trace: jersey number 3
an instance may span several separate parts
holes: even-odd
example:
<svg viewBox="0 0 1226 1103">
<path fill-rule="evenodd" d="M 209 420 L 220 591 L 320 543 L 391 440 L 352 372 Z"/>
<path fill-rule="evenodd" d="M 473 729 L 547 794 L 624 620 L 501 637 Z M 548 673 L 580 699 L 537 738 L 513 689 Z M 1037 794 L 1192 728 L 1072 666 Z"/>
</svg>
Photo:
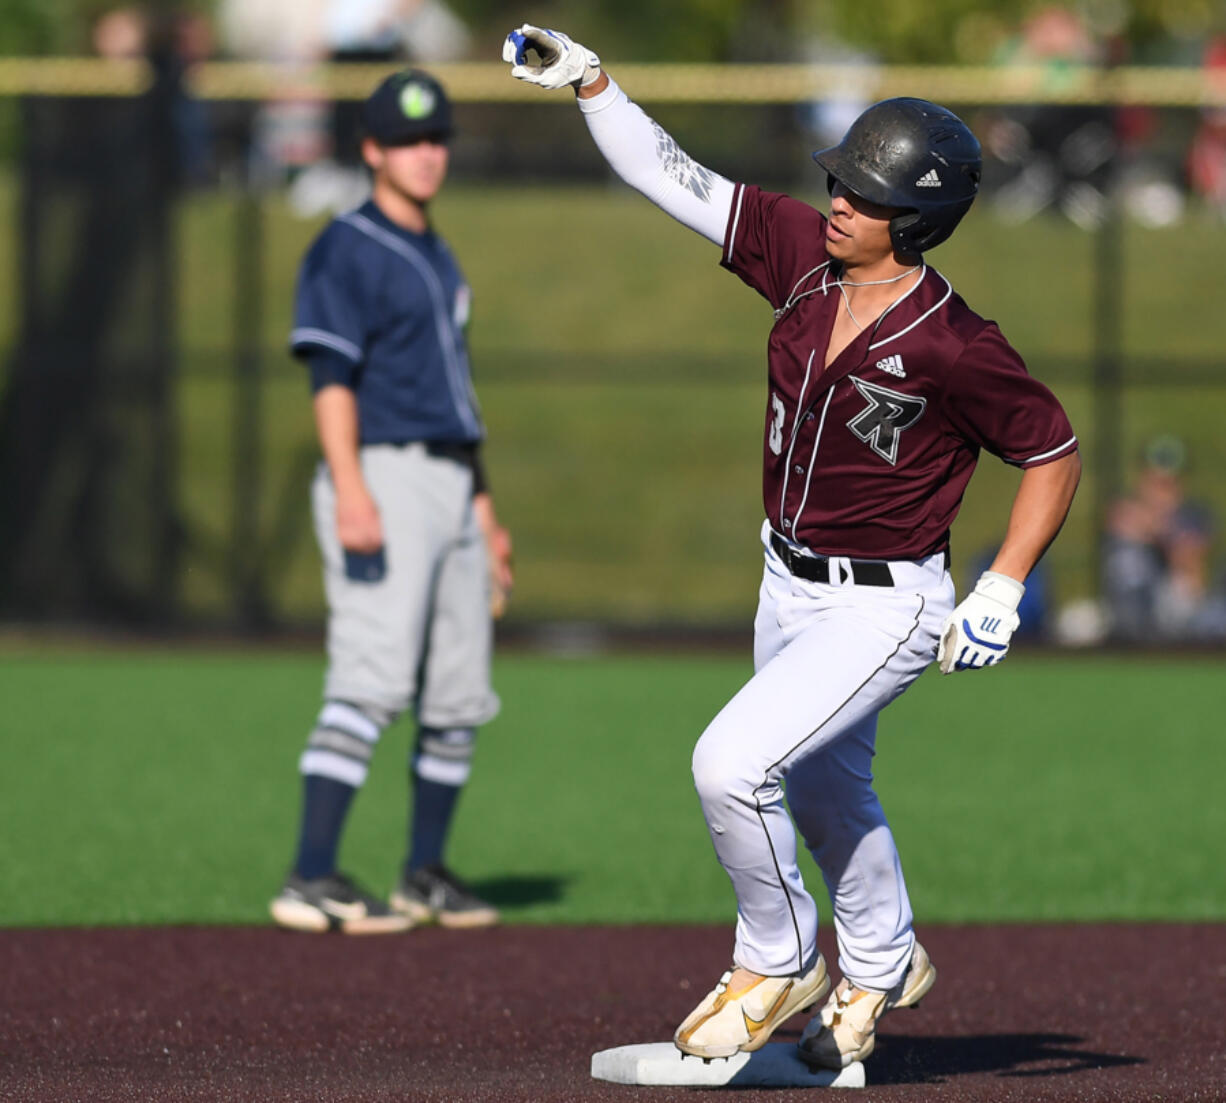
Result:
<svg viewBox="0 0 1226 1103">
<path fill-rule="evenodd" d="M 783 439 L 783 424 L 786 413 L 784 403 L 777 395 L 772 393 L 771 398 L 771 410 L 772 416 L 768 431 L 768 446 L 773 454 L 780 455 L 782 451 Z"/>
</svg>

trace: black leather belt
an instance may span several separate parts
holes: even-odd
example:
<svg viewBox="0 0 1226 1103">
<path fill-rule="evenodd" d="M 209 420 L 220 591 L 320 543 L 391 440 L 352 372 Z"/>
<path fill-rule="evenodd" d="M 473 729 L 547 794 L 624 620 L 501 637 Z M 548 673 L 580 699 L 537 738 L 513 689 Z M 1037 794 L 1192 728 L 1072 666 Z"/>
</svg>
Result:
<svg viewBox="0 0 1226 1103">
<path fill-rule="evenodd" d="M 469 442 L 437 441 L 426 441 L 424 443 L 427 454 L 435 458 L 446 458 L 465 465 L 471 465 L 476 449 L 475 443 Z"/>
<path fill-rule="evenodd" d="M 831 582 L 829 558 L 802 554 L 791 548 L 777 533 L 772 533 L 770 540 L 773 549 L 793 575 L 812 582 L 827 583 Z M 840 559 L 838 563 L 850 565 L 851 577 L 835 579 L 838 584 L 850 582 L 854 584 L 881 587 L 893 587 L 894 580 L 888 563 L 881 561 L 853 559 Z"/>
<path fill-rule="evenodd" d="M 477 449 L 477 442 L 435 441 L 412 439 L 365 442 L 374 445 L 385 445 L 401 449 L 420 445 L 430 457 L 450 459 L 470 466 Z"/>
</svg>

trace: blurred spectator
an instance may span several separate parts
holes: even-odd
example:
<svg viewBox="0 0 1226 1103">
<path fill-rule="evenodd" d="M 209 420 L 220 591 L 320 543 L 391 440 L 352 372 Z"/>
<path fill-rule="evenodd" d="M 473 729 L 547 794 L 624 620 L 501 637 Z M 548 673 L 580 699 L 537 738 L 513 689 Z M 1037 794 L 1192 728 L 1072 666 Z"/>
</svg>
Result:
<svg viewBox="0 0 1226 1103">
<path fill-rule="evenodd" d="M 417 62 L 444 63 L 466 56 L 471 42 L 466 25 L 440 0 L 332 0 L 324 5 L 324 38 L 335 60 L 355 59 L 378 60 L 406 57 Z"/>
<path fill-rule="evenodd" d="M 204 14 L 184 10 L 170 15 L 166 28 L 168 47 L 181 71 L 181 94 L 176 101 L 174 123 L 179 142 L 184 181 L 189 184 L 202 184 L 212 180 L 217 172 L 214 160 L 212 127 L 205 104 L 190 95 L 187 83 L 192 68 L 210 59 L 215 54 L 215 38 L 212 23 Z"/>
<path fill-rule="evenodd" d="M 1202 108 L 1198 126 L 1188 156 L 1188 183 L 1193 193 L 1201 197 L 1221 216 L 1226 216 L 1226 108 L 1218 106 Z M 1210 75 L 1211 80 L 1220 85 L 1226 85 L 1226 36 L 1218 36 L 1208 43 L 1204 56 L 1204 64 Z"/>
<path fill-rule="evenodd" d="M 327 56 L 334 62 L 391 62 L 412 61 L 433 65 L 458 60 L 469 49 L 469 36 L 465 25 L 439 0 L 331 0 L 325 7 L 323 34 Z M 355 101 L 338 101 L 333 108 L 333 160 L 351 169 L 362 169 L 361 180 L 366 182 L 360 150 L 359 116 L 361 104 Z"/>
<path fill-rule="evenodd" d="M 1013 173 L 998 190 L 994 201 L 998 210 L 1011 221 L 1022 222 L 1053 204 L 1080 226 L 1096 226 L 1105 208 L 1103 174 L 1116 148 L 1109 110 L 1098 106 L 1069 107 L 1061 105 L 1038 104 L 1001 113 L 984 134 L 986 150 Z M 1104 51 L 1079 13 L 1054 4 L 1034 11 L 1004 48 L 997 60 L 1008 66 L 1041 67 L 1045 85 L 1058 90 L 1079 67 L 1100 64 Z"/>
<path fill-rule="evenodd" d="M 311 78 L 308 68 L 325 57 L 323 26 L 325 0 L 220 0 L 216 8 L 222 49 L 231 57 L 241 60 L 302 66 L 301 72 L 285 76 L 278 95 L 255 108 L 247 170 L 256 183 L 283 183 L 292 172 L 330 155 L 330 103 Z"/>
<path fill-rule="evenodd" d="M 94 51 L 100 57 L 110 59 L 133 59 L 148 56 L 150 33 L 148 18 L 142 9 L 135 7 L 123 7 L 106 11 L 97 16 L 92 26 L 91 40 Z"/>
<path fill-rule="evenodd" d="M 359 154 L 356 103 L 329 100 L 315 82 L 308 68 L 321 62 L 386 62 L 390 66 L 411 60 L 434 64 L 457 60 L 467 54 L 470 41 L 466 25 L 440 0 L 219 0 L 219 19 L 225 47 L 236 58 L 303 65 L 299 77 L 289 82 L 277 99 L 261 105 L 254 123 L 252 168 L 257 178 L 273 183 L 290 182 L 290 206 L 303 218 L 360 205 L 369 192 L 369 182 Z"/>
<path fill-rule="evenodd" d="M 1214 589 L 1210 564 L 1212 518 L 1207 506 L 1186 499 L 1183 485 L 1186 451 L 1180 439 L 1164 435 L 1151 441 L 1145 451 L 1143 465 L 1132 491 L 1113 504 L 1107 523 L 1103 577 L 1110 637 L 1127 642 L 1205 641 L 1226 639 L 1226 593 Z"/>
<path fill-rule="evenodd" d="M 798 106 L 798 116 L 801 124 L 819 148 L 837 144 L 855 119 L 875 100 L 874 86 L 881 76 L 879 61 L 873 54 L 855 49 L 841 40 L 832 36 L 806 42 L 804 60 L 816 66 L 839 65 L 843 70 L 843 80 L 839 89 L 804 102 Z"/>
<path fill-rule="evenodd" d="M 218 28 L 224 48 L 232 56 L 244 59 L 280 62 L 313 61 L 322 55 L 322 13 L 324 0 L 219 0 L 217 7 Z"/>
<path fill-rule="evenodd" d="M 466 26 L 439 0 L 330 0 L 325 4 L 323 30 L 324 47 L 328 60 L 338 63 L 385 62 L 389 64 L 415 61 L 431 65 L 457 60 L 467 52 L 470 40 Z M 338 213 L 363 203 L 371 185 L 361 153 L 360 102 L 339 100 L 331 108 L 331 155 L 310 166 L 295 181 L 289 196 L 292 208 L 306 218 L 329 210 Z"/>
<path fill-rule="evenodd" d="M 150 58 L 173 83 L 172 119 L 177 145 L 179 180 L 185 184 L 204 183 L 212 174 L 212 143 L 207 113 L 203 105 L 188 93 L 185 77 L 192 66 L 207 59 L 213 53 L 213 32 L 208 18 L 196 12 L 153 9 L 133 5 L 106 10 L 96 17 L 91 27 L 91 42 L 96 55 L 109 59 Z"/>
<path fill-rule="evenodd" d="M 1084 230 L 1100 226 L 1114 199 L 1131 218 L 1150 226 L 1169 226 L 1183 217 L 1184 203 L 1178 163 L 1157 155 L 1153 145 L 1160 123 L 1154 108 L 1141 104 L 1076 106 L 1042 103 L 995 113 L 983 130 L 984 147 L 989 159 L 985 179 L 998 212 L 1009 221 L 1022 222 L 1049 208 L 1055 208 Z M 1044 87 L 1058 92 L 1087 67 L 1105 67 L 1124 63 L 1125 40 L 1116 33 L 1098 33 L 1077 9 L 1051 5 L 1035 10 L 999 52 L 997 60 L 1004 65 L 1040 68 Z"/>
</svg>

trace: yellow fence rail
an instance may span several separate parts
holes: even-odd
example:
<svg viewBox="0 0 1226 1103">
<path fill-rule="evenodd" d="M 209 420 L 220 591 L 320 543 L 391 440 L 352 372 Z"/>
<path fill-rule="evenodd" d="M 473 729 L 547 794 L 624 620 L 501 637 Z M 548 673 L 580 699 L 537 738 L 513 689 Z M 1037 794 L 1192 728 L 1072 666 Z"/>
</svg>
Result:
<svg viewBox="0 0 1226 1103">
<path fill-rule="evenodd" d="M 1226 78 L 1198 68 L 1162 67 L 1079 68 L 822 65 L 613 64 L 609 69 L 642 102 L 689 104 L 786 104 L 851 95 L 860 100 L 912 94 L 942 102 L 980 104 L 1037 103 L 1076 105 L 1140 104 L 1176 107 L 1226 106 Z M 344 100 L 363 99 L 377 80 L 394 68 L 386 64 L 341 64 L 310 66 L 238 62 L 207 62 L 192 68 L 187 83 L 192 93 L 203 100 L 258 100 L 308 96 Z M 9 58 L 0 58 L 0 96 L 36 95 L 131 96 L 149 90 L 153 73 L 146 62 L 75 58 Z M 506 66 L 497 62 L 447 63 L 431 67 L 459 103 L 566 102 L 509 77 Z"/>
</svg>

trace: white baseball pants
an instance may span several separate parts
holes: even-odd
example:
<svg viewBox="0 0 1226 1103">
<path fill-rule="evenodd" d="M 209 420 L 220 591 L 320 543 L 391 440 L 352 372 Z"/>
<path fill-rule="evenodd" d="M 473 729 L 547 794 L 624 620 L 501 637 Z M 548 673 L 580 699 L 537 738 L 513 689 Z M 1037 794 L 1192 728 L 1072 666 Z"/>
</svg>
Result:
<svg viewBox="0 0 1226 1103">
<path fill-rule="evenodd" d="M 789 975 L 807 968 L 817 955 L 817 906 L 803 883 L 797 863 L 796 828 L 821 869 L 829 891 L 843 974 L 860 987 L 886 991 L 902 979 L 913 947 L 912 916 L 895 841 L 871 782 L 878 712 L 911 684 L 935 657 L 940 626 L 954 606 L 954 588 L 942 556 L 890 563 L 894 587 L 813 583 L 793 576 L 769 545 L 770 528 L 764 524 L 765 566 L 755 627 L 755 675 L 720 712 L 697 742 L 693 757 L 693 775 L 716 854 L 732 882 L 738 903 L 734 964 L 765 975 Z"/>
</svg>

